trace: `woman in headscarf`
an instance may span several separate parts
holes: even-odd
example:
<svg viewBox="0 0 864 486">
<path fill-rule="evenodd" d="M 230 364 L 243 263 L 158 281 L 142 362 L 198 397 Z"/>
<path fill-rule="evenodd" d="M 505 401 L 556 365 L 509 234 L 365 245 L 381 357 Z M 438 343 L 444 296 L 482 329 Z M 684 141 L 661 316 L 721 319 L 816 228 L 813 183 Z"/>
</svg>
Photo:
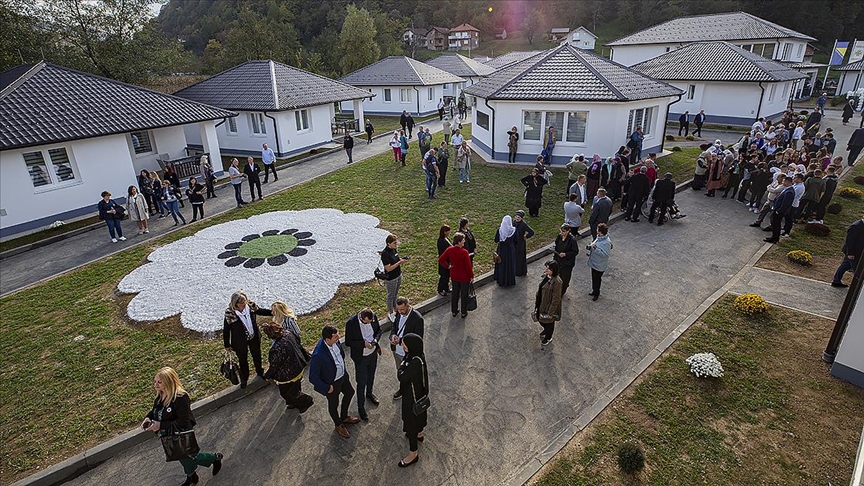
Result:
<svg viewBox="0 0 864 486">
<path fill-rule="evenodd" d="M 526 189 L 525 192 L 525 205 L 528 209 L 529 215 L 533 217 L 539 216 L 539 210 L 542 204 L 542 196 L 543 186 L 547 184 L 546 180 L 535 166 L 530 175 L 524 177 L 520 181 Z"/>
<path fill-rule="evenodd" d="M 602 161 L 600 155 L 595 153 L 593 156 L 592 162 L 588 165 L 586 176 L 587 181 L 586 194 L 588 198 L 593 198 L 596 194 L 597 190 L 600 186 L 600 184 Z"/>
<path fill-rule="evenodd" d="M 401 145 L 400 135 L 399 131 L 394 131 L 393 136 L 388 144 L 390 145 L 394 155 L 394 162 L 399 163 L 401 162 Z"/>
<path fill-rule="evenodd" d="M 427 396 L 429 392 L 428 375 L 424 351 L 424 345 L 422 337 L 413 333 L 408 333 L 402 339 L 402 345 L 406 354 L 398 369 L 397 376 L 399 382 L 402 399 L 401 415 L 403 423 L 403 430 L 409 440 L 409 454 L 399 461 L 399 467 L 407 467 L 418 462 L 418 442 L 424 442 L 423 430 L 427 424 L 427 411 L 425 410 L 418 414 L 414 412 L 415 402 Z"/>
<path fill-rule="evenodd" d="M 706 196 L 711 197 L 715 197 L 715 193 L 717 189 L 723 189 L 723 169 L 725 156 L 712 154 L 709 158 L 709 163 L 707 175 L 708 179 Z"/>
<path fill-rule="evenodd" d="M 303 371 L 311 358 L 310 354 L 302 347 L 299 337 L 293 332 L 286 331 L 279 322 L 269 322 L 263 326 L 264 333 L 273 341 L 269 354 L 269 367 L 264 375 L 265 379 L 274 380 L 278 387 L 280 395 L 285 401 L 287 408 L 291 409 L 296 408 L 302 415 L 313 403 L 312 397 L 302 392 L 301 387 Z"/>
<path fill-rule="evenodd" d="M 521 209 L 515 212 L 514 224 L 515 230 L 515 276 L 523 276 L 527 275 L 527 239 L 534 236 L 534 230 L 523 220 L 525 213 Z"/>
<path fill-rule="evenodd" d="M 503 218 L 499 228 L 494 237 L 494 241 L 497 245 L 496 253 L 500 262 L 495 264 L 493 276 L 499 286 L 506 287 L 515 285 L 515 235 L 516 229 L 513 225 L 511 216 L 506 214 Z"/>
</svg>

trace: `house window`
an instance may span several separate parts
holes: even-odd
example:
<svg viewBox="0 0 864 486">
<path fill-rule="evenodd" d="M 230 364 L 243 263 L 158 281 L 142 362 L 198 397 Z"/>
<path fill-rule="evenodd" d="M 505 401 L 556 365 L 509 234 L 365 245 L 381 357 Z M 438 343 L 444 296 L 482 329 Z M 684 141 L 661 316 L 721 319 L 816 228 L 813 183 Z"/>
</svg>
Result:
<svg viewBox="0 0 864 486">
<path fill-rule="evenodd" d="M 565 141 L 569 142 L 584 143 L 585 141 L 588 112 L 567 112 L 567 126 L 565 134 Z"/>
<path fill-rule="evenodd" d="M 24 153 L 23 157 L 34 188 L 42 187 L 76 180 L 75 173 L 67 153 L 66 149 L 62 147 L 35 152 Z M 48 166 L 49 162 L 54 170 L 49 170 Z"/>
<path fill-rule="evenodd" d="M 696 87 L 695 85 L 688 85 L 688 87 L 686 95 L 686 101 L 692 101 L 695 99 L 695 95 Z"/>
<path fill-rule="evenodd" d="M 309 130 L 308 110 L 296 110 L 295 113 L 295 118 L 296 128 L 298 132 L 302 131 Z"/>
<path fill-rule="evenodd" d="M 411 102 L 411 93 L 410 89 L 402 88 L 400 90 L 400 102 L 404 103 L 408 103 Z"/>
<path fill-rule="evenodd" d="M 783 46 L 782 56 L 782 60 L 786 61 L 790 60 L 792 44 L 788 43 L 784 43 Z"/>
<path fill-rule="evenodd" d="M 584 143 L 585 141 L 588 112 L 557 112 L 524 111 L 523 116 L 523 139 L 540 141 L 547 132 L 550 126 L 555 129 L 557 140 L 561 142 Z M 479 119 L 480 112 L 478 110 L 478 125 L 480 124 Z"/>
<path fill-rule="evenodd" d="M 543 113 L 539 111 L 523 111 L 523 139 L 528 140 L 534 140 L 539 141 L 541 138 L 543 129 L 542 124 L 542 117 Z"/>
<path fill-rule="evenodd" d="M 153 146 L 151 140 L 150 131 L 137 131 L 130 133 L 133 148 L 136 155 L 146 154 L 154 152 Z"/>
<path fill-rule="evenodd" d="M 251 130 L 253 134 L 266 134 L 266 128 L 263 113 L 249 113 L 250 124 Z"/>
<path fill-rule="evenodd" d="M 477 125 L 482 128 L 488 131 L 489 129 L 489 115 L 478 110 L 477 109 L 476 114 Z"/>
<path fill-rule="evenodd" d="M 800 59 L 799 60 L 803 58 L 803 52 L 804 44 L 799 44 L 798 47 L 796 57 L 796 59 Z"/>
<path fill-rule="evenodd" d="M 392 97 L 391 90 L 392 89 L 386 88 L 382 91 L 384 91 L 384 102 L 390 102 L 392 101 Z"/>
<path fill-rule="evenodd" d="M 768 95 L 768 103 L 773 102 L 776 92 L 777 85 L 773 83 L 770 87 Z"/>
<path fill-rule="evenodd" d="M 670 52 L 671 48 L 670 47 L 666 47 L 665 50 L 665 52 L 668 52 L 666 53 Z"/>
<path fill-rule="evenodd" d="M 545 135 L 548 130 L 549 125 L 550 126 L 554 127 L 557 140 L 562 141 L 562 133 L 563 135 L 565 112 L 545 112 L 545 121 L 543 133 Z"/>
<path fill-rule="evenodd" d="M 449 91 L 450 89 L 450 85 L 451 84 L 447 83 L 443 85 L 443 89 L 446 91 Z"/>
<path fill-rule="evenodd" d="M 434 88 L 430 87 L 429 89 L 428 87 L 428 99 L 429 101 L 433 101 L 434 99 Z"/>
<path fill-rule="evenodd" d="M 227 119 L 227 130 L 228 134 L 231 134 L 236 135 L 238 132 L 236 120 L 235 116 Z"/>
<path fill-rule="evenodd" d="M 655 114 L 658 107 L 653 107 L 630 110 L 628 124 L 627 134 L 628 136 L 640 125 L 643 129 L 643 134 L 645 137 L 652 136 Z"/>
</svg>

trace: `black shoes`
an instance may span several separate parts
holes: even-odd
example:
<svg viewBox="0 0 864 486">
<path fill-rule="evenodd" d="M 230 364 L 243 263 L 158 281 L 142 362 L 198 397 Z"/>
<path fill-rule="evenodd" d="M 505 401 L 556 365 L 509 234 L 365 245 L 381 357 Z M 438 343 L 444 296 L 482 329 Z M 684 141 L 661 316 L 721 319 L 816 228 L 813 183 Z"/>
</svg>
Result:
<svg viewBox="0 0 864 486">
<path fill-rule="evenodd" d="M 779 240 L 769 237 L 762 240 L 765 242 L 772 243 L 777 243 Z"/>
<path fill-rule="evenodd" d="M 393 400 L 398 400 L 402 398 L 401 390 L 400 390 L 393 394 Z"/>
<path fill-rule="evenodd" d="M 417 463 L 419 460 L 419 455 L 414 457 L 415 458 L 407 463 L 404 463 L 401 459 L 397 465 L 401 468 L 409 467 L 410 466 Z"/>
<path fill-rule="evenodd" d="M 219 473 L 222 467 L 222 461 L 223 457 L 224 457 L 222 453 L 216 453 L 216 458 L 213 463 L 212 475 L 215 476 Z"/>
<path fill-rule="evenodd" d="M 180 485 L 182 486 L 191 486 L 197 484 L 198 484 L 199 480 L 197 473 L 193 473 L 192 475 L 188 475 L 185 482 Z"/>
<path fill-rule="evenodd" d="M 832 282 L 831 285 L 832 287 L 839 288 L 847 288 L 848 286 L 848 285 L 841 282 Z"/>
<path fill-rule="evenodd" d="M 749 224 L 750 227 L 760 227 L 762 223 L 756 222 Z"/>
<path fill-rule="evenodd" d="M 551 343 L 552 339 L 553 338 L 545 338 L 545 337 L 541 339 L 541 346 L 545 346 L 544 347 Z"/>
<path fill-rule="evenodd" d="M 366 397 L 373 405 L 378 406 L 380 402 L 378 398 L 373 394 L 369 393 Z"/>
<path fill-rule="evenodd" d="M 467 313 L 462 313 L 461 315 L 461 319 L 462 317 L 463 319 L 467 317 Z"/>
<path fill-rule="evenodd" d="M 367 422 L 369 421 L 369 417 L 365 410 L 366 409 L 359 409 L 358 411 L 360 419 L 365 422 Z"/>
</svg>

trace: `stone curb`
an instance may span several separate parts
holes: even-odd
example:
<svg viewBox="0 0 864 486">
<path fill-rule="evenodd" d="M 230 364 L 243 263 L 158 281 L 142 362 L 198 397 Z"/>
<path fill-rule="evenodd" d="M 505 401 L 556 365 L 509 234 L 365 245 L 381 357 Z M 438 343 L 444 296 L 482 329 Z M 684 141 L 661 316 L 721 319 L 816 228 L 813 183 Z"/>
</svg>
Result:
<svg viewBox="0 0 864 486">
<path fill-rule="evenodd" d="M 72 479 L 95 467 L 113 457 L 137 445 L 154 438 L 151 434 L 138 429 L 134 429 L 34 474 L 16 482 L 11 486 L 47 486 L 61 483 Z M 234 401 L 267 387 L 268 383 L 255 378 L 244 391 L 232 386 L 194 403 L 191 408 L 198 416 L 204 416 Z M 450 298 L 437 295 L 414 306 L 420 313 L 426 313 L 450 302 Z M 550 255 L 553 251 L 550 245 L 545 246 L 527 255 L 527 262 L 532 263 Z M 553 443 L 561 445 L 556 451 L 565 445 L 581 428 L 576 428 L 572 424 L 568 427 L 569 433 L 564 433 Z M 480 287 L 493 282 L 493 272 L 488 272 L 475 279 L 475 286 Z M 381 322 L 382 332 L 389 332 L 392 328 L 392 324 L 386 316 Z M 610 223 L 623 219 L 623 212 L 618 211 L 609 218 Z M 586 228 L 577 233 L 579 239 L 590 236 L 590 229 Z M 676 192 L 680 192 L 689 185 L 690 181 L 676 186 Z M 543 463 L 539 463 L 526 479 L 535 473 Z M 519 475 L 527 473 L 527 465 Z"/>
<path fill-rule="evenodd" d="M 546 449 L 533 457 L 515 473 L 500 483 L 509 486 L 521 486 L 527 483 L 559 452 L 564 448 L 575 435 L 583 430 L 644 372 L 694 323 L 720 298 L 732 288 L 758 261 L 773 245 L 767 242 L 754 255 L 730 280 L 706 299 L 657 345 L 646 354 L 636 365 L 625 371 L 621 379 L 613 384 L 585 411 L 572 422 L 567 424 L 559 435 L 547 445 Z M 687 182 L 678 186 L 685 186 Z"/>
</svg>

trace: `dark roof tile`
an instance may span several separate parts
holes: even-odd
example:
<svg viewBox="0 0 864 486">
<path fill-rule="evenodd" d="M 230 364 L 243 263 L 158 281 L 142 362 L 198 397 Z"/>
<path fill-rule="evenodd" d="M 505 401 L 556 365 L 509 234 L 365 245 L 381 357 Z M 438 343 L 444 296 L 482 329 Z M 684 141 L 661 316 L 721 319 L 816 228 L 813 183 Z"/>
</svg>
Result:
<svg viewBox="0 0 864 486">
<path fill-rule="evenodd" d="M 345 76 L 340 81 L 355 86 L 427 86 L 462 82 L 464 79 L 432 66 L 404 56 L 390 56 L 364 67 Z"/>
</svg>

